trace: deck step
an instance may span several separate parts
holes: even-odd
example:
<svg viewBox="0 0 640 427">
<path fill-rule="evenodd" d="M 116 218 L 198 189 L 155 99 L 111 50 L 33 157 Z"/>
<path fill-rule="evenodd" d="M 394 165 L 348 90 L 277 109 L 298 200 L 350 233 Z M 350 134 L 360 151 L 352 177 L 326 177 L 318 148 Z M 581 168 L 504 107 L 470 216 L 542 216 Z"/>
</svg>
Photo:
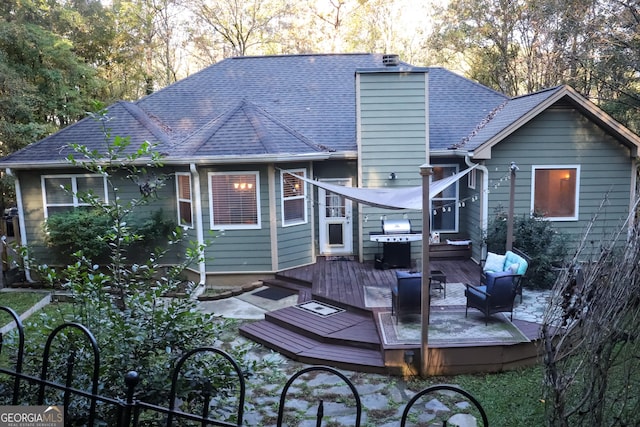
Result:
<svg viewBox="0 0 640 427">
<path fill-rule="evenodd" d="M 294 279 L 281 278 L 275 277 L 277 278 L 268 278 L 262 279 L 263 284 L 266 286 L 276 287 L 286 289 L 299 291 L 302 290 L 311 290 L 311 284 L 306 284 L 301 281 L 298 281 Z"/>
<path fill-rule="evenodd" d="M 377 350 L 353 347 L 348 345 L 333 344 L 321 342 L 314 339 L 297 333 L 266 320 L 263 320 L 244 325 L 240 329 L 240 334 L 301 363 L 329 365 L 341 369 L 354 370 L 362 372 L 385 374 L 386 370 L 381 351 Z"/>
<path fill-rule="evenodd" d="M 371 313 L 364 314 L 346 310 L 327 317 L 323 317 L 307 312 L 296 307 L 288 307 L 274 311 L 265 314 L 265 320 L 269 322 L 320 342 L 324 343 L 345 345 L 376 350 L 380 350 L 381 342 Z"/>
<path fill-rule="evenodd" d="M 311 288 L 309 284 L 300 284 L 300 282 L 293 280 L 273 278 L 274 279 L 263 279 L 262 281 L 263 285 L 275 288 L 285 289 L 298 292 L 298 303 L 302 303 L 308 301 L 312 299 L 312 292 Z"/>
<path fill-rule="evenodd" d="M 300 288 L 302 287 L 311 288 L 312 284 L 310 278 L 304 277 L 287 276 L 287 275 L 277 273 L 273 279 L 269 279 L 282 283 L 285 286 L 290 286 Z"/>
</svg>

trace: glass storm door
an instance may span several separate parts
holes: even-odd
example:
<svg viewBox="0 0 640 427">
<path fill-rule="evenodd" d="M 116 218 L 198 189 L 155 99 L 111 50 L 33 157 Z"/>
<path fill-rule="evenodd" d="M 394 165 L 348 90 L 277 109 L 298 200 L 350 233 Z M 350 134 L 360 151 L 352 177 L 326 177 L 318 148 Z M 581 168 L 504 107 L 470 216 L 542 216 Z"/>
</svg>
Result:
<svg viewBox="0 0 640 427">
<path fill-rule="evenodd" d="M 353 253 L 352 203 L 351 201 L 343 196 L 318 188 L 319 208 L 319 243 L 321 255 L 349 255 Z M 351 178 L 346 179 L 325 179 L 320 181 L 338 185 L 351 187 Z"/>
</svg>

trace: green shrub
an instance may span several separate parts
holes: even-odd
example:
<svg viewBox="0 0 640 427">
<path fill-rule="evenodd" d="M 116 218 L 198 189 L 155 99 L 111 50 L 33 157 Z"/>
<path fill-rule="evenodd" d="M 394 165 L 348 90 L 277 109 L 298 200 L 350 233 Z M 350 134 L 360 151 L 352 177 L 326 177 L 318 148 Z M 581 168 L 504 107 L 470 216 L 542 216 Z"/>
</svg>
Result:
<svg viewBox="0 0 640 427">
<path fill-rule="evenodd" d="M 87 257 L 97 258 L 106 253 L 108 246 L 106 241 L 99 236 L 105 236 L 110 228 L 110 221 L 108 216 L 103 212 L 97 209 L 79 208 L 68 211 L 57 213 L 50 216 L 45 223 L 46 241 L 48 247 L 52 248 L 60 261 L 71 259 L 72 254 L 81 249 Z"/>
<path fill-rule="evenodd" d="M 531 260 L 524 285 L 534 287 L 548 289 L 552 287 L 558 274 L 553 270 L 556 266 L 564 264 L 567 253 L 567 237 L 563 234 L 554 229 L 552 222 L 545 220 L 540 216 L 535 215 L 524 215 L 514 218 L 514 233 L 513 246 L 526 254 Z M 490 221 L 487 228 L 485 242 L 488 251 L 499 253 L 504 253 L 506 244 L 507 232 L 507 215 L 503 212 L 498 212 Z"/>
<path fill-rule="evenodd" d="M 53 249 L 59 262 L 68 263 L 73 261 L 73 254 L 81 250 L 87 258 L 97 260 L 105 260 L 109 251 L 108 241 L 106 237 L 111 232 L 113 225 L 110 217 L 104 210 L 96 208 L 78 208 L 69 211 L 57 213 L 49 217 L 45 223 L 46 243 L 49 248 Z M 162 210 L 157 210 L 148 217 L 140 220 L 132 220 L 131 233 L 138 236 L 130 251 L 137 254 L 141 250 L 147 252 L 159 243 L 166 244 L 166 239 L 176 226 L 176 221 L 166 218 Z"/>
</svg>

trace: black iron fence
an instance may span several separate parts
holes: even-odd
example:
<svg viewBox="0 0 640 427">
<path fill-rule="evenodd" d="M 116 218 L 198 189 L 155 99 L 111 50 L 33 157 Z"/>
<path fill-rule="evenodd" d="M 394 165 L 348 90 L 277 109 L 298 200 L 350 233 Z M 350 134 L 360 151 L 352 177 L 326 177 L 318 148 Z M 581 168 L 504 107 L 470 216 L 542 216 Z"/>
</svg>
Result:
<svg viewBox="0 0 640 427">
<path fill-rule="evenodd" d="M 211 347 L 201 347 L 190 351 L 179 359 L 170 377 L 171 387 L 167 406 L 159 406 L 136 398 L 137 387 L 140 381 L 139 375 L 132 370 L 123 377 L 125 386 L 122 399 L 104 396 L 99 393 L 100 355 L 97 343 L 91 332 L 82 325 L 75 323 L 64 323 L 52 331 L 47 338 L 41 363 L 41 371 L 39 376 L 24 373 L 25 337 L 22 322 L 14 310 L 0 306 L 0 311 L 7 312 L 16 324 L 17 340 L 16 353 L 12 359 L 3 354 L 3 334 L 0 333 L 0 361 L 11 361 L 12 367 L 0 367 L 0 378 L 5 374 L 9 379 L 9 404 L 14 406 L 35 405 L 60 405 L 60 396 L 67 425 L 133 427 L 146 425 L 159 426 L 178 426 L 189 425 L 212 426 L 243 426 L 246 390 L 245 377 L 240 367 L 232 357 L 222 350 Z M 216 390 L 206 378 L 198 382 L 200 388 L 195 395 L 199 397 L 199 404 L 188 406 L 201 408 L 199 413 L 184 410 L 184 401 L 178 396 L 178 389 L 185 365 L 190 359 L 203 354 L 211 354 L 222 358 L 234 374 L 236 396 L 233 412 L 227 411 L 224 417 L 210 413 L 211 403 L 215 398 Z M 399 425 L 403 427 L 411 420 L 420 419 L 420 414 L 428 410 L 415 404 L 431 394 L 442 400 L 446 398 L 453 399 L 451 404 L 466 414 L 459 415 L 476 419 L 481 418 L 484 426 L 488 426 L 488 420 L 484 409 L 472 395 L 456 386 L 442 384 L 429 387 L 415 394 L 405 407 Z M 351 380 L 338 370 L 328 366 L 310 366 L 299 371 L 289 378 L 280 395 L 276 426 L 290 425 L 285 416 L 292 385 L 306 374 L 321 372 L 336 376 L 345 383 L 351 393 L 349 408 L 353 411 L 353 426 L 361 426 L 362 414 L 362 405 L 359 393 Z M 72 343 L 66 351 L 66 363 L 62 382 L 49 379 L 52 342 L 62 334 L 71 331 L 80 334 L 88 345 L 82 348 Z M 84 390 L 73 386 L 74 372 L 77 368 L 77 356 L 81 350 L 85 359 L 90 359 L 90 388 Z M 315 418 L 316 426 L 321 426 L 326 417 L 324 411 L 326 397 L 318 400 Z M 82 413 L 71 414 L 69 410 L 77 400 L 83 400 Z M 460 396 L 471 403 L 467 406 L 457 404 Z M 345 401 L 346 396 L 328 395 L 336 401 Z M 108 422 L 103 416 L 105 412 L 109 414 Z M 441 425 L 448 425 L 445 418 Z M 452 413 L 445 416 L 451 418 Z M 311 393 L 308 398 L 313 399 Z"/>
</svg>

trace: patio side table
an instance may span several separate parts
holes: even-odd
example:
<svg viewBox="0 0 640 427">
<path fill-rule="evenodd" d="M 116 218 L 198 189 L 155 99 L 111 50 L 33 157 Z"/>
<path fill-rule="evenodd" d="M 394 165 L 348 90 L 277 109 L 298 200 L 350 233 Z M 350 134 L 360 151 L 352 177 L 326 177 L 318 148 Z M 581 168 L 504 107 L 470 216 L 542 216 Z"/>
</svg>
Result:
<svg viewBox="0 0 640 427">
<path fill-rule="evenodd" d="M 443 271 L 437 270 L 430 270 L 430 288 L 439 290 L 443 294 L 443 298 L 447 299 L 446 298 L 446 284 L 447 280 L 446 276 Z"/>
</svg>

